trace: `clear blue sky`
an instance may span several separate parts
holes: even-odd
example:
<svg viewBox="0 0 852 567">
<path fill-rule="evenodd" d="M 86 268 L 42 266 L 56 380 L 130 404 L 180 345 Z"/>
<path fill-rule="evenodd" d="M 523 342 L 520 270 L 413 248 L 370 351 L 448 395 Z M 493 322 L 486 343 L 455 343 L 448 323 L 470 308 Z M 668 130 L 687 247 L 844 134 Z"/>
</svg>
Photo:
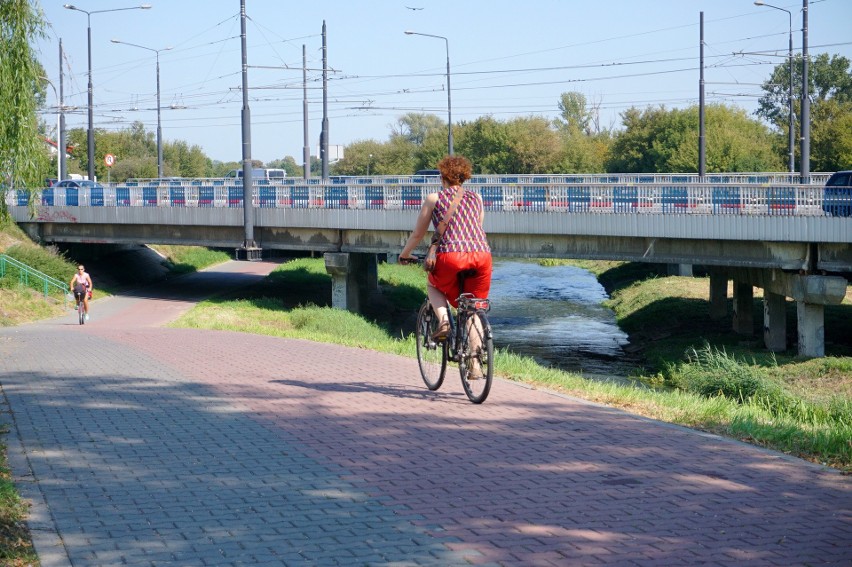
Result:
<svg viewBox="0 0 852 567">
<path fill-rule="evenodd" d="M 267 162 L 291 154 L 301 164 L 303 142 L 302 95 L 302 44 L 307 49 L 310 153 L 316 154 L 322 118 L 322 23 L 327 24 L 330 144 L 343 145 L 362 139 L 387 140 L 397 119 L 407 112 L 428 112 L 447 118 L 446 53 L 444 40 L 403 34 L 407 30 L 447 37 L 449 45 L 453 122 L 491 115 L 500 120 L 531 115 L 556 118 L 560 93 L 579 90 L 599 109 L 601 127 L 620 127 L 619 113 L 632 106 L 664 105 L 670 108 L 697 104 L 699 89 L 699 13 L 704 11 L 706 101 L 737 105 L 753 112 L 761 87 L 775 65 L 786 62 L 790 21 L 787 13 L 745 0 L 532 0 L 375 0 L 370 2 L 246 0 L 247 32 L 253 158 Z M 91 15 L 95 127 L 115 130 L 141 120 L 149 131 L 156 132 L 156 73 L 154 52 L 110 42 L 113 38 L 155 49 L 174 47 L 159 54 L 163 137 L 199 145 L 211 158 L 224 161 L 241 160 L 241 64 L 239 0 L 149 0 L 153 8 Z M 64 46 L 65 104 L 77 108 L 66 115 L 67 127 L 87 127 L 87 15 L 63 8 L 63 0 L 40 1 L 50 26 L 39 55 L 50 80 L 59 87 L 59 38 Z M 809 50 L 812 55 L 825 52 L 852 58 L 852 0 L 812 0 L 809 9 Z M 802 1 L 779 0 L 767 2 L 792 13 L 794 51 L 802 52 Z M 74 0 L 75 6 L 90 11 L 136 6 L 133 0 Z M 49 88 L 48 106 L 57 104 Z M 47 124 L 55 124 L 54 115 L 46 114 Z"/>
</svg>

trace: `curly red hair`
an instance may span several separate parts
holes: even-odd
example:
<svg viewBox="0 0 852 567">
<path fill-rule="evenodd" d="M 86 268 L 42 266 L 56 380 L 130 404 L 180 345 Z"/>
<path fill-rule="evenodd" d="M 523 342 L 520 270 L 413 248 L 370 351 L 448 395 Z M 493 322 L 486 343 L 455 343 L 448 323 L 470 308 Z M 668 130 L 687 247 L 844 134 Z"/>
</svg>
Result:
<svg viewBox="0 0 852 567">
<path fill-rule="evenodd" d="M 462 156 L 452 155 L 446 155 L 437 165 L 442 177 L 450 186 L 457 186 L 461 185 L 472 176 L 472 164 L 468 159 Z"/>
</svg>

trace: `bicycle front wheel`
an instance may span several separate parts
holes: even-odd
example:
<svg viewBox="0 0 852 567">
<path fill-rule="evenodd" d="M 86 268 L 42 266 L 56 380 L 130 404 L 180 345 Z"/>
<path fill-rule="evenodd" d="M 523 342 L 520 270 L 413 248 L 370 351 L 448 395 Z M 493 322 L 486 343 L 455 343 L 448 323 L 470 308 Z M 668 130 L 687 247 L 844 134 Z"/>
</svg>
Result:
<svg viewBox="0 0 852 567">
<path fill-rule="evenodd" d="M 437 390 L 442 385 L 445 375 L 447 363 L 447 341 L 436 342 L 431 338 L 433 333 L 437 330 L 438 324 L 437 318 L 427 299 L 418 312 L 415 332 L 417 356 L 421 377 L 429 390 Z"/>
<path fill-rule="evenodd" d="M 466 394 L 470 401 L 476 404 L 484 402 L 489 394 L 493 378 L 493 338 L 489 322 L 485 314 L 480 312 L 476 312 L 468 317 L 461 327 L 463 335 L 460 348 L 461 352 L 459 367 L 462 384 Z"/>
<path fill-rule="evenodd" d="M 85 316 L 84 303 L 81 299 L 78 303 L 78 308 L 79 324 L 81 325 L 85 324 Z"/>
</svg>

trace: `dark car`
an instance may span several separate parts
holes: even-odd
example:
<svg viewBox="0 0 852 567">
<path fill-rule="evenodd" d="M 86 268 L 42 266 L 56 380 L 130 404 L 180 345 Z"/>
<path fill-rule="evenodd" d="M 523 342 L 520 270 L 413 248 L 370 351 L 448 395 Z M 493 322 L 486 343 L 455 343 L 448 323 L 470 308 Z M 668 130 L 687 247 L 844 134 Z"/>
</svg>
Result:
<svg viewBox="0 0 852 567">
<path fill-rule="evenodd" d="M 95 188 L 104 189 L 101 185 L 95 182 L 89 180 L 68 179 L 57 182 L 53 187 L 62 188 L 62 187 L 69 188 Z"/>
<path fill-rule="evenodd" d="M 67 179 L 58 182 L 53 188 L 65 188 L 65 206 L 80 206 L 79 197 L 80 199 L 79 189 L 88 189 L 88 194 L 89 198 L 88 203 L 91 206 L 104 206 L 104 190 L 103 186 L 95 182 L 89 180 L 71 179 Z M 50 195 L 43 195 L 43 201 L 49 198 L 52 202 L 53 197 L 52 188 L 45 190 L 44 194 L 50 191 Z"/>
<path fill-rule="evenodd" d="M 441 172 L 437 169 L 421 169 L 416 172 L 415 175 L 422 176 L 439 176 Z"/>
<path fill-rule="evenodd" d="M 852 170 L 839 171 L 831 175 L 826 183 L 823 198 L 823 210 L 827 215 L 834 216 L 841 216 L 845 217 L 852 216 Z"/>
</svg>

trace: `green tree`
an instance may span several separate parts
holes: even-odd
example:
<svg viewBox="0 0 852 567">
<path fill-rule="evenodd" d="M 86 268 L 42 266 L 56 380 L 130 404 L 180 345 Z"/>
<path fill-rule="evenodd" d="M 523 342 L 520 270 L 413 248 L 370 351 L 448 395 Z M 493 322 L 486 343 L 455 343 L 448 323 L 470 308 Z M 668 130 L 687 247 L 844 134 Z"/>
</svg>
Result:
<svg viewBox="0 0 852 567">
<path fill-rule="evenodd" d="M 224 162 L 217 160 L 211 160 L 207 174 L 210 177 L 223 177 L 230 171 L 234 169 L 238 169 L 242 167 L 242 163 L 237 161 Z"/>
<path fill-rule="evenodd" d="M 551 173 L 558 170 L 562 148 L 559 137 L 547 119 L 535 117 L 521 117 L 503 123 L 489 116 L 477 118 L 474 122 L 461 125 L 456 145 L 459 151 L 471 160 L 477 173 Z"/>
<path fill-rule="evenodd" d="M 662 123 L 663 118 L 667 111 L 662 107 L 655 108 L 651 107 L 641 110 L 632 106 L 621 114 L 624 130 L 616 134 L 607 166 L 607 171 L 614 172 L 655 172 L 659 156 L 653 155 L 654 149 L 653 143 L 656 135 L 657 125 Z"/>
<path fill-rule="evenodd" d="M 839 120 L 844 123 L 845 105 L 852 102 L 852 62 L 846 57 L 824 53 L 811 58 L 809 63 L 808 90 L 811 103 L 811 169 L 817 171 L 833 171 L 839 168 L 849 167 L 849 162 L 844 163 L 837 160 L 846 153 L 843 147 L 848 136 L 840 135 L 832 121 Z M 759 107 L 755 113 L 775 126 L 779 134 L 779 139 L 776 143 L 779 155 L 786 155 L 788 150 L 787 139 L 789 124 L 789 94 L 790 66 L 786 62 L 775 67 L 770 77 L 762 86 L 764 94 L 759 100 Z M 793 110 L 795 120 L 800 117 L 801 102 L 802 56 L 798 55 L 794 57 L 793 72 L 793 83 L 795 87 L 793 95 Z M 801 132 L 801 124 L 798 120 L 793 124 L 797 132 Z M 794 151 L 800 159 L 800 144 L 795 144 Z"/>
<path fill-rule="evenodd" d="M 593 135 L 567 130 L 562 133 L 562 154 L 559 161 L 558 172 L 563 173 L 599 173 L 605 171 L 606 163 L 608 159 L 610 146 L 612 142 L 612 135 L 607 131 Z"/>
<path fill-rule="evenodd" d="M 295 158 L 291 156 L 287 156 L 279 160 L 274 160 L 268 163 L 266 167 L 273 168 L 284 169 L 289 177 L 302 177 L 303 175 L 304 167 L 296 162 Z"/>
<path fill-rule="evenodd" d="M 436 131 L 443 131 L 446 140 L 448 132 L 447 123 L 436 116 L 431 114 L 417 113 L 409 113 L 399 118 L 392 130 L 392 136 L 399 136 L 404 138 L 413 144 L 419 146 L 423 145 L 429 133 Z"/>
<path fill-rule="evenodd" d="M 824 53 L 811 58 L 808 75 L 809 95 L 812 105 L 832 99 L 842 102 L 852 102 L 852 63 L 846 57 Z M 776 66 L 771 75 L 762 85 L 763 95 L 758 102 L 759 106 L 755 113 L 774 125 L 780 130 L 786 131 L 789 117 L 789 81 L 790 73 L 789 64 L 785 62 Z M 794 98 L 794 113 L 799 117 L 802 77 L 802 56 L 797 54 L 794 58 L 793 70 Z"/>
<path fill-rule="evenodd" d="M 384 145 L 378 156 L 377 162 L 374 167 L 377 174 L 386 175 L 401 175 L 410 174 L 418 170 L 426 167 L 430 168 L 435 167 L 436 161 L 431 165 L 422 165 L 422 162 L 416 161 L 417 148 L 414 144 L 402 137 L 398 136 L 392 136 L 390 140 Z"/>
<path fill-rule="evenodd" d="M 37 108 L 42 85 L 42 68 L 36 58 L 32 45 L 35 41 L 44 36 L 44 21 L 42 12 L 35 3 L 24 0 L 0 0 L 0 117 L 0 182 L 13 186 L 41 186 L 40 174 L 44 169 L 45 154 L 38 130 Z M 5 216 L 5 199 L 0 199 L 0 215 Z"/>
<path fill-rule="evenodd" d="M 473 163 L 475 173 L 501 173 L 506 171 L 507 164 L 511 161 L 508 143 L 509 136 L 505 123 L 501 122 L 490 116 L 483 116 L 470 123 L 463 124 L 456 138 L 456 150 L 464 155 Z"/>
<path fill-rule="evenodd" d="M 557 119 L 557 124 L 561 129 L 565 129 L 576 132 L 582 132 L 587 134 L 591 134 L 591 127 L 593 116 L 591 112 L 587 109 L 587 101 L 584 94 L 577 92 L 566 92 L 561 94 L 560 100 L 558 106 L 561 113 L 561 119 Z"/>
<path fill-rule="evenodd" d="M 209 169 L 209 159 L 198 145 L 189 146 L 187 142 L 180 140 L 170 142 L 163 143 L 164 176 L 175 176 L 191 178 L 206 176 Z"/>
<path fill-rule="evenodd" d="M 667 110 L 662 107 L 655 108 L 649 107 L 643 111 L 631 107 L 621 115 L 625 129 L 617 134 L 611 148 L 607 168 L 609 172 L 698 172 L 699 108 L 694 106 L 686 109 Z M 773 136 L 765 125 L 748 117 L 745 111 L 736 107 L 719 104 L 706 106 L 706 167 L 708 172 L 782 170 L 782 158 L 773 151 Z"/>
<path fill-rule="evenodd" d="M 849 169 L 852 165 L 852 102 L 841 102 L 835 99 L 831 99 L 815 104 L 812 111 L 811 146 L 811 167 L 813 171 L 835 171 Z"/>
<path fill-rule="evenodd" d="M 368 170 L 371 174 L 380 175 L 385 173 L 382 157 L 383 144 L 374 140 L 363 140 L 354 142 L 345 148 L 344 157 L 343 159 L 334 164 L 334 175 L 367 175 Z"/>
</svg>

